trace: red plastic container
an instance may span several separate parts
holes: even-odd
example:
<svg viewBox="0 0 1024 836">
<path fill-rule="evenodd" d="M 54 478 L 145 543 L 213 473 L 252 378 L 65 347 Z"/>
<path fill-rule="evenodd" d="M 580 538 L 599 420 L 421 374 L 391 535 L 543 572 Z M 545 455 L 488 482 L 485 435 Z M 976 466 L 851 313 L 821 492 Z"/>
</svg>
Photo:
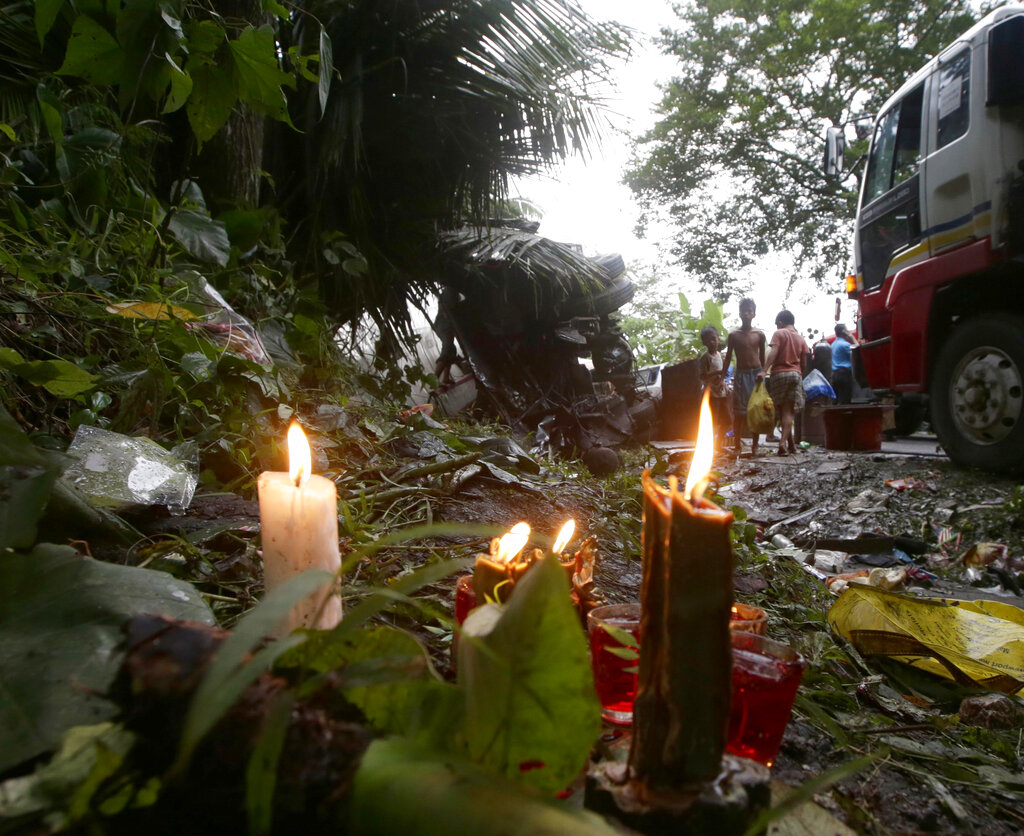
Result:
<svg viewBox="0 0 1024 836">
<path fill-rule="evenodd" d="M 865 404 L 824 407 L 823 412 L 825 428 L 825 447 L 831 450 L 854 451 L 880 451 L 883 434 L 883 411 L 892 405 Z"/>
</svg>

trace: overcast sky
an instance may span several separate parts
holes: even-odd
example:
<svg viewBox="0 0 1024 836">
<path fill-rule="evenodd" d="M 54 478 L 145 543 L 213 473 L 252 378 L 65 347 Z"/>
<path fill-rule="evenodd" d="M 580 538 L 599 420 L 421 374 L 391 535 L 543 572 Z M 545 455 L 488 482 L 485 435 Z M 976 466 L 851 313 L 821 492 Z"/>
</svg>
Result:
<svg viewBox="0 0 1024 836">
<path fill-rule="evenodd" d="M 630 135 L 637 136 L 655 123 L 654 109 L 661 97 L 656 84 L 672 78 L 674 60 L 661 54 L 652 41 L 662 27 L 672 28 L 676 19 L 667 0 L 579 0 L 584 9 L 596 19 L 615 20 L 638 31 L 632 59 L 619 65 L 615 73 L 615 88 L 606 95 L 616 127 L 592 159 L 573 158 L 550 177 L 518 182 L 519 194 L 539 205 L 543 212 L 540 233 L 558 241 L 581 244 L 588 254 L 621 252 L 628 265 L 670 262 L 661 252 L 669 241 L 669 230 L 651 230 L 644 240 L 633 234 L 639 211 L 629 189 L 620 182 L 631 153 Z M 760 313 L 754 324 L 771 333 L 775 313 L 785 305 L 795 313 L 798 331 L 805 332 L 809 328 L 832 330 L 836 294 L 821 291 L 808 282 L 797 285 L 786 298 L 785 270 L 772 270 L 769 263 L 760 271 L 755 296 Z M 693 303 L 710 295 L 677 269 L 672 282 L 663 288 L 666 298 L 681 288 Z M 855 305 L 843 296 L 843 318 L 852 327 Z M 727 306 L 728 321 L 738 321 L 734 303 Z"/>
</svg>

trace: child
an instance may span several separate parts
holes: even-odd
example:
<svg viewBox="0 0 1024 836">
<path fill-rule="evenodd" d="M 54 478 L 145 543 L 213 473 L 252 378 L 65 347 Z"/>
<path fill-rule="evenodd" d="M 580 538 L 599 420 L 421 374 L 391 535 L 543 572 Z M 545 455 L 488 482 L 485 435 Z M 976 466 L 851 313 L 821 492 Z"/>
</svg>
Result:
<svg viewBox="0 0 1024 836">
<path fill-rule="evenodd" d="M 770 371 L 769 392 L 775 404 L 781 425 L 781 436 L 778 452 L 780 456 L 795 453 L 796 447 L 793 432 L 794 416 L 804 407 L 803 373 L 809 359 L 810 353 L 806 341 L 797 331 L 793 314 L 787 310 L 783 310 L 775 317 L 777 330 L 772 337 L 765 370 Z M 763 379 L 764 371 L 757 376 Z"/>
<path fill-rule="evenodd" d="M 718 330 L 710 325 L 701 329 L 700 338 L 707 351 L 699 358 L 700 378 L 705 389 L 710 390 L 710 406 L 716 433 L 716 450 L 724 443 L 725 433 L 731 421 L 731 414 L 728 389 L 725 379 L 725 368 L 720 347 Z"/>
<path fill-rule="evenodd" d="M 728 335 L 724 368 L 728 368 L 731 358 L 735 353 L 735 370 L 733 386 L 733 424 L 735 451 L 738 457 L 742 450 L 741 436 L 746 424 L 747 405 L 758 375 L 761 373 L 765 360 L 765 350 L 766 338 L 762 331 L 752 328 L 751 323 L 756 313 L 756 305 L 752 299 L 744 298 L 739 302 L 740 328 L 733 331 Z M 752 454 L 756 456 L 759 436 L 753 433 Z"/>
</svg>

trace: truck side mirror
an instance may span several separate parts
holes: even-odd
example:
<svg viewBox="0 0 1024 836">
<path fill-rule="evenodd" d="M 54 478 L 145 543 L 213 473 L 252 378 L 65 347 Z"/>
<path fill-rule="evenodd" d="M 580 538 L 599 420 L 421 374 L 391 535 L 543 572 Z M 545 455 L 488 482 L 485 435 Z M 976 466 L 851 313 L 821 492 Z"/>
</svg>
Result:
<svg viewBox="0 0 1024 836">
<path fill-rule="evenodd" d="M 992 27 L 989 34 L 988 77 L 988 86 L 986 104 L 989 106 L 1016 105 L 1024 103 L 1024 62 L 1020 58 L 1021 44 L 1024 44 L 1024 15 L 1015 15 Z"/>
<path fill-rule="evenodd" d="M 837 177 L 841 176 L 843 169 L 843 164 L 846 142 L 843 127 L 830 126 L 826 131 L 823 167 L 826 176 Z"/>
</svg>

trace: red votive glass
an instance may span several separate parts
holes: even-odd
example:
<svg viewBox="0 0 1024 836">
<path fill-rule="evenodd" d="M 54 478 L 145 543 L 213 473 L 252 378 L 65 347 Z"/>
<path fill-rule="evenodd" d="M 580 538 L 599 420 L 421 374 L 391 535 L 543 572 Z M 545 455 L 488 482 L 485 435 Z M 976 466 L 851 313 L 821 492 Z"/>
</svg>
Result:
<svg viewBox="0 0 1024 836">
<path fill-rule="evenodd" d="M 755 633 L 731 631 L 733 661 L 732 674 L 732 700 L 727 749 L 732 754 L 751 759 L 770 767 L 776 758 L 805 665 L 803 658 L 792 648 Z"/>
<path fill-rule="evenodd" d="M 617 724 L 627 725 L 632 723 L 634 702 L 636 695 L 638 658 L 624 658 L 610 650 L 618 648 L 629 648 L 638 653 L 639 647 L 640 619 L 641 606 L 637 603 L 631 604 L 602 606 L 589 611 L 587 620 L 595 687 L 601 706 L 604 719 Z M 632 644 L 623 644 L 606 629 L 606 624 L 630 634 L 634 640 Z"/>
<path fill-rule="evenodd" d="M 730 625 L 730 629 L 734 631 L 741 631 L 761 634 L 765 633 L 767 621 L 766 613 L 760 608 L 735 602 L 732 608 Z"/>
<path fill-rule="evenodd" d="M 457 624 L 461 625 L 465 620 L 468 615 L 477 605 L 477 597 L 473 585 L 473 576 L 469 575 L 460 578 L 456 584 L 455 605 L 455 616 Z"/>
</svg>

